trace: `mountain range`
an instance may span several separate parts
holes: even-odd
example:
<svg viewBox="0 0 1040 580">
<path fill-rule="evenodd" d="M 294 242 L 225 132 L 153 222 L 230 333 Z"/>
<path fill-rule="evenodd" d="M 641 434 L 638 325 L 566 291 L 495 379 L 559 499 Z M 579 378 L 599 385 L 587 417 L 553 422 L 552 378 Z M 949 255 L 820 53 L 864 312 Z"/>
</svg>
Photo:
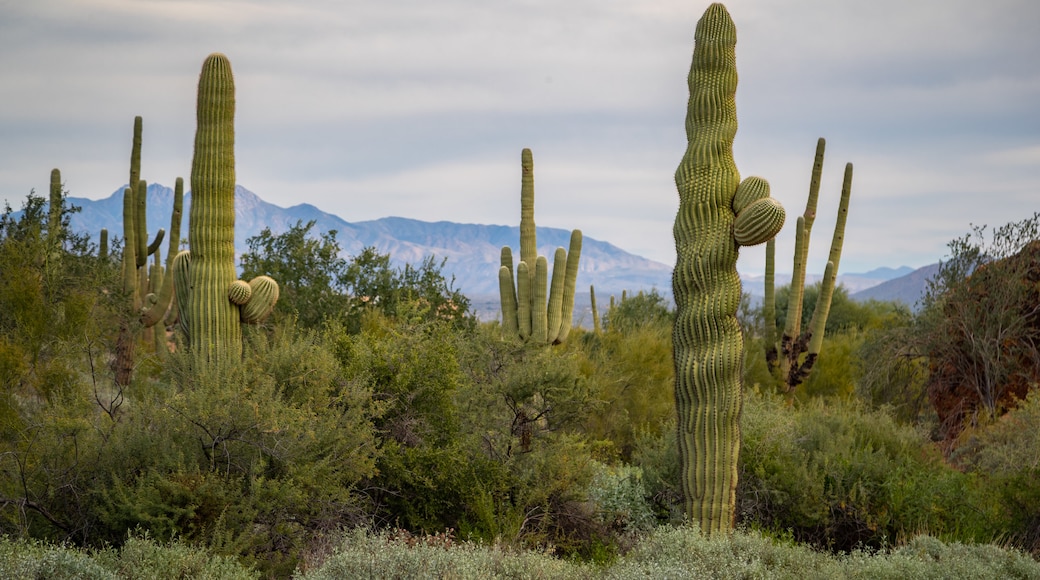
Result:
<svg viewBox="0 0 1040 580">
<path fill-rule="evenodd" d="M 427 222 L 400 217 L 388 217 L 369 221 L 349 222 L 307 203 L 284 208 L 266 202 L 239 184 L 235 191 L 236 225 L 235 248 L 239 255 L 248 249 L 246 241 L 268 227 L 277 235 L 298 222 L 314 221 L 313 234 L 334 230 L 344 256 L 349 257 L 370 246 L 390 255 L 395 265 L 416 264 L 429 255 L 446 260 L 443 272 L 450 281 L 454 276 L 454 287 L 470 297 L 477 311 L 497 311 L 499 259 L 502 246 L 519 249 L 519 226 Z M 587 288 L 592 284 L 601 298 L 622 293 L 655 289 L 664 296 L 670 296 L 672 266 L 637 256 L 607 242 L 584 237 L 577 284 L 579 305 L 588 302 Z M 906 266 L 899 268 L 881 268 L 860 274 L 841 274 L 839 280 L 855 298 L 899 299 L 912 306 L 916 300 L 916 271 Z M 102 228 L 107 228 L 112 238 L 122 234 L 122 191 L 121 187 L 108 197 L 98 200 L 70 197 L 68 204 L 81 207 L 82 211 L 71 216 L 71 227 L 76 231 L 89 233 L 95 240 Z M 172 209 L 173 189 L 153 182 L 147 189 L 147 213 L 150 238 L 160 227 L 168 229 Z M 537 227 L 539 255 L 552 256 L 556 247 L 568 247 L 570 232 L 564 229 Z M 762 276 L 745 276 L 745 290 L 754 295 L 762 295 Z M 190 196 L 185 195 L 181 238 L 187 237 Z M 778 274 L 776 284 L 786 284 L 791 275 Z M 820 277 L 809 275 L 807 281 L 811 283 Z"/>
</svg>

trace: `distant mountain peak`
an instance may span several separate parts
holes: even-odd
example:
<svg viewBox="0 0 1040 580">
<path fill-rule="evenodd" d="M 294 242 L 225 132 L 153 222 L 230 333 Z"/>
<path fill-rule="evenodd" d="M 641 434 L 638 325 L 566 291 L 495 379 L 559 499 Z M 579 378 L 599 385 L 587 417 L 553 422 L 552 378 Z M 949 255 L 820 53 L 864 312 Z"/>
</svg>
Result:
<svg viewBox="0 0 1040 580">
<path fill-rule="evenodd" d="M 444 270 L 448 278 L 454 275 L 457 288 L 470 296 L 498 294 L 498 272 L 501 247 L 506 245 L 519 250 L 519 226 L 464 224 L 446 221 L 430 222 L 398 216 L 350 223 L 307 202 L 284 208 L 271 204 L 241 185 L 235 187 L 236 203 L 236 252 L 240 254 L 248 249 L 244 242 L 269 227 L 274 234 L 282 233 L 298 222 L 315 221 L 314 234 L 335 230 L 345 257 L 355 255 L 368 245 L 388 254 L 396 264 L 417 263 L 429 255 L 448 259 Z M 605 296 L 625 290 L 633 291 L 655 289 L 664 294 L 670 294 L 671 267 L 627 252 L 612 244 L 585 236 L 578 281 L 579 292 L 587 293 L 590 284 Z M 122 230 L 122 186 L 106 199 L 96 200 L 70 197 L 69 202 L 84 209 L 72 217 L 72 227 L 95 237 L 102 226 L 118 237 Z M 148 185 L 147 220 L 150 232 L 169 227 L 173 189 L 157 183 Z M 568 247 L 570 230 L 538 227 L 539 254 L 551 256 L 556 247 Z M 181 237 L 187 238 L 191 199 L 190 192 L 185 192 Z"/>
</svg>

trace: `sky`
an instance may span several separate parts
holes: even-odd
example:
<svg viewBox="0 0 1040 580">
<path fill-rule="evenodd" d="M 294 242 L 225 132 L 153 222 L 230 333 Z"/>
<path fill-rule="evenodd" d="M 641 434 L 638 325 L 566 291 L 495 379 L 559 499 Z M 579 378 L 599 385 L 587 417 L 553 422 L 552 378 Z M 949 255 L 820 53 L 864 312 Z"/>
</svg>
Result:
<svg viewBox="0 0 1040 580">
<path fill-rule="evenodd" d="M 170 186 L 178 175 L 189 179 L 195 123 L 195 96 L 200 65 L 210 52 L 223 52 L 232 62 L 237 90 L 236 165 L 238 183 L 278 206 L 310 203 L 351 222 L 396 216 L 432 221 L 519 225 L 520 150 L 534 151 L 537 225 L 572 229 L 665 264 L 675 263 L 672 227 L 679 202 L 672 176 L 686 146 L 684 123 L 695 25 L 709 3 L 686 0 L 32 0 L 0 0 L 0 193 L 16 210 L 31 190 L 46 193 L 51 169 L 58 166 L 70 196 L 104 199 L 126 182 L 134 115 L 144 117 L 142 178 Z M 735 0 L 725 3 L 737 25 L 738 131 L 733 151 L 742 176 L 764 176 L 790 216 L 777 244 L 778 271 L 790 271 L 794 217 L 804 211 L 816 139 L 825 136 L 828 151 L 807 269 L 823 271 L 846 161 L 855 168 L 841 272 L 864 272 L 877 267 L 924 266 L 945 257 L 947 242 L 968 232 L 972 224 L 995 226 L 1029 217 L 1040 208 L 1040 1 L 1033 0 L 786 0 Z M 739 268 L 744 275 L 763 271 L 764 249 L 743 248 Z"/>
</svg>

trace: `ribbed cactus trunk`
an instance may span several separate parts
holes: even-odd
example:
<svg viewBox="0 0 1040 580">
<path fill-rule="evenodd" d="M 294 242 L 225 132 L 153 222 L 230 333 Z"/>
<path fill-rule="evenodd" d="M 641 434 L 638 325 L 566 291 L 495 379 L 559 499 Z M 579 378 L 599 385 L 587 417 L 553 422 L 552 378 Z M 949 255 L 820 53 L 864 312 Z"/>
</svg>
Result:
<svg viewBox="0 0 1040 580">
<path fill-rule="evenodd" d="M 741 370 L 743 343 L 736 315 L 742 289 L 736 268 L 739 245 L 753 245 L 770 240 L 783 225 L 783 209 L 768 196 L 768 184 L 754 177 L 742 183 L 731 150 L 737 127 L 735 97 L 737 74 L 735 63 L 736 28 L 722 4 L 712 4 L 697 24 L 693 59 L 688 79 L 690 93 L 686 122 L 688 148 L 674 176 L 681 201 L 673 230 L 678 258 L 673 274 L 673 289 L 677 307 L 673 336 L 681 484 L 686 515 L 707 534 L 730 532 L 734 524 L 742 397 Z"/>
<path fill-rule="evenodd" d="M 189 220 L 189 242 L 191 254 L 190 291 L 186 315 L 189 325 L 190 348 L 207 360 L 238 358 L 242 352 L 242 335 L 239 310 L 228 298 L 230 285 L 237 279 L 234 262 L 234 227 L 235 223 L 234 194 L 235 185 L 234 126 L 235 90 L 230 63 L 223 54 L 212 54 L 204 62 L 198 85 L 197 126 L 191 175 L 192 200 Z"/>
</svg>

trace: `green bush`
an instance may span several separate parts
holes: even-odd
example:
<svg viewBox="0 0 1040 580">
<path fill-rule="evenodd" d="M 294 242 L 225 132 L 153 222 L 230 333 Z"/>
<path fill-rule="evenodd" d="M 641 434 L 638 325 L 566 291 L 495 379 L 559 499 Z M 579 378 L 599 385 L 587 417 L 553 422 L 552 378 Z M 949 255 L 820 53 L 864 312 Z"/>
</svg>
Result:
<svg viewBox="0 0 1040 580">
<path fill-rule="evenodd" d="M 296 580 L 319 580 L 337 578 L 503 578 L 606 579 L 653 578 L 671 579 L 694 578 L 741 578 L 802 580 L 806 578 L 855 579 L 1040 578 L 1040 565 L 1024 554 L 990 545 L 948 544 L 929 536 L 920 536 L 891 551 L 858 551 L 836 556 L 788 542 L 778 542 L 757 532 L 738 531 L 727 537 L 708 538 L 688 526 L 662 526 L 643 537 L 633 550 L 605 567 L 558 560 L 538 551 L 515 552 L 500 546 L 453 541 L 450 537 L 374 534 L 358 530 L 346 533 L 340 545 L 318 568 L 297 574 Z"/>
<path fill-rule="evenodd" d="M 738 489 L 739 523 L 831 550 L 889 546 L 924 531 L 958 541 L 990 541 L 1012 531 L 999 494 L 993 492 L 980 476 L 963 473 L 947 465 L 936 448 L 920 432 L 899 423 L 883 410 L 869 410 L 854 401 L 818 400 L 790 404 L 781 396 L 751 392 L 745 393 Z M 632 463 L 643 469 L 646 485 L 660 521 L 674 521 L 678 500 L 673 422 L 658 435 L 648 434 L 640 439 Z"/>
<path fill-rule="evenodd" d="M 258 578 L 259 574 L 240 565 L 234 559 L 191 547 L 179 542 L 161 544 L 144 536 L 132 536 L 118 549 L 110 548 L 92 552 L 79 550 L 63 545 L 48 545 L 36 542 L 0 538 L 0 577 L 9 580 L 29 580 L 43 578 L 50 580 L 84 580 L 151 579 L 156 578 L 173 579 L 250 580 Z"/>
<path fill-rule="evenodd" d="M 973 478 L 946 465 L 937 449 L 919 432 L 899 424 L 884 411 L 870 411 L 853 401 L 824 403 L 816 400 L 800 405 L 788 405 L 778 396 L 752 394 L 745 398 L 739 490 L 740 521 L 776 532 L 793 532 L 795 538 L 822 547 L 846 551 L 858 547 L 882 547 L 922 531 L 966 541 L 991 541 L 1001 529 L 994 499 L 981 493 Z"/>
</svg>

